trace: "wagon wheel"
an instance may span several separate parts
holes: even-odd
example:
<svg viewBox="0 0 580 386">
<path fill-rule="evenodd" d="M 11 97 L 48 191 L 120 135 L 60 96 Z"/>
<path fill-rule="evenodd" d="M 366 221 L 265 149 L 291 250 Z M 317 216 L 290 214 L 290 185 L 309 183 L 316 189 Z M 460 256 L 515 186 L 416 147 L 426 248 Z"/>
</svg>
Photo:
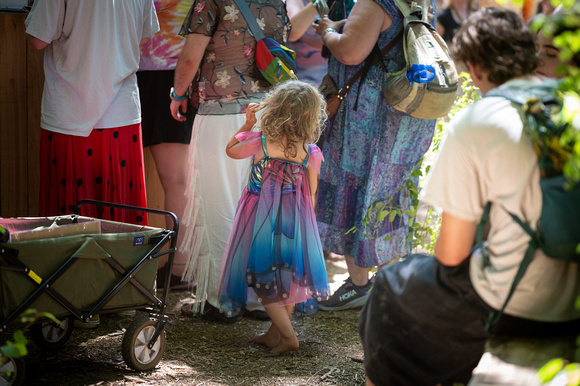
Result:
<svg viewBox="0 0 580 386">
<path fill-rule="evenodd" d="M 21 385 L 24 379 L 25 375 L 25 367 L 24 362 L 22 358 L 16 358 L 2 357 L 0 360 L 0 386 L 9 385 L 14 386 Z"/>
<path fill-rule="evenodd" d="M 126 364 L 133 369 L 139 371 L 146 371 L 155 368 L 160 361 L 165 348 L 166 341 L 165 332 L 163 330 L 150 350 L 147 346 L 156 329 L 158 322 L 150 319 L 148 316 L 141 316 L 134 320 L 124 334 L 122 345 L 122 354 Z"/>
<path fill-rule="evenodd" d="M 35 344 L 39 347 L 52 350 L 60 348 L 68 341 L 73 329 L 73 318 L 69 315 L 68 317 L 64 317 L 59 325 L 50 320 L 46 320 L 35 324 L 30 327 L 30 335 Z"/>
</svg>

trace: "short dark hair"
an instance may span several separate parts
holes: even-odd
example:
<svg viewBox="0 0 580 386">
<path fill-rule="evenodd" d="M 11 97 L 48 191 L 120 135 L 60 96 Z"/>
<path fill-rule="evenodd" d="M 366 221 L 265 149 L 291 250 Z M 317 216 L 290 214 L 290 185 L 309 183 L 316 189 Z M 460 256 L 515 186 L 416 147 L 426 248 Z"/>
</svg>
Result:
<svg viewBox="0 0 580 386">
<path fill-rule="evenodd" d="M 492 84 L 500 85 L 511 79 L 532 73 L 538 64 L 535 41 L 527 25 L 521 17 L 512 11 L 500 8 L 490 7 L 471 14 L 454 36 L 451 54 L 455 61 L 466 62 L 478 65 L 488 73 L 488 79 Z"/>
</svg>

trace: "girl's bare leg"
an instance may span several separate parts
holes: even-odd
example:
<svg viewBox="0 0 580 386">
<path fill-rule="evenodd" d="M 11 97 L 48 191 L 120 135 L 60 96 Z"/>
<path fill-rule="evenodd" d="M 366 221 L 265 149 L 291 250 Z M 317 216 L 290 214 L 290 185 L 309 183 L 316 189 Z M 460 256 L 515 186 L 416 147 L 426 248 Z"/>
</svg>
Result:
<svg viewBox="0 0 580 386">
<path fill-rule="evenodd" d="M 281 339 L 281 335 L 279 330 L 275 323 L 272 322 L 268 331 L 264 334 L 258 336 L 252 339 L 252 342 L 265 345 L 271 349 L 278 345 Z M 289 318 L 293 309 L 293 305 L 289 305 L 284 307 L 280 307 L 280 309 L 286 309 L 287 314 Z M 269 308 L 265 308 L 267 312 Z"/>
<path fill-rule="evenodd" d="M 252 342 L 259 344 L 265 345 L 271 349 L 279 343 L 280 339 L 280 333 L 276 326 L 272 323 L 268 331 L 264 334 L 259 335 L 252 339 Z"/>
<path fill-rule="evenodd" d="M 289 317 L 292 311 L 293 305 L 288 305 L 284 307 L 270 307 L 265 309 L 272 320 L 272 324 L 275 325 L 280 335 L 280 339 L 277 345 L 271 348 L 270 353 L 282 353 L 297 349 L 299 347 L 299 343 L 293 328 Z"/>
</svg>

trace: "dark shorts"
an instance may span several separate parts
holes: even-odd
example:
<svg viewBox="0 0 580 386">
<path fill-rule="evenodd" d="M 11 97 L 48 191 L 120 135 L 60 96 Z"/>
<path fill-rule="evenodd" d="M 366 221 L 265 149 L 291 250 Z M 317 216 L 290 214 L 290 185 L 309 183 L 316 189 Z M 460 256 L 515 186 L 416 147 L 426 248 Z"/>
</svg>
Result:
<svg viewBox="0 0 580 386">
<path fill-rule="evenodd" d="M 487 334 L 484 327 L 491 309 L 478 296 L 472 286 L 469 276 L 469 259 L 457 267 L 447 267 L 440 264 L 432 256 L 411 255 L 402 262 L 386 266 L 377 273 L 373 289 L 359 319 L 359 329 L 364 347 L 366 375 L 377 385 L 422 385 L 451 384 L 455 382 L 467 383 L 484 350 Z"/>
<path fill-rule="evenodd" d="M 186 115 L 187 120 L 184 122 L 179 122 L 172 117 L 169 107 L 171 100 L 169 96 L 170 90 L 173 85 L 174 77 L 174 70 L 167 70 L 165 71 L 138 71 L 137 75 L 141 105 L 142 119 L 142 128 L 143 146 L 146 147 L 163 143 L 176 143 L 189 144 L 190 142 L 194 117 L 195 115 L 192 108 L 188 108 Z"/>
</svg>

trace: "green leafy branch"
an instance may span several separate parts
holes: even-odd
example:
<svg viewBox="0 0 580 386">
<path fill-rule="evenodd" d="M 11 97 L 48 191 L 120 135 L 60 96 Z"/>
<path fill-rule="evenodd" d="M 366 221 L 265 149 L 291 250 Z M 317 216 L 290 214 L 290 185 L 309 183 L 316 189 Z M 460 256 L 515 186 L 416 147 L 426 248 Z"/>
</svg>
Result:
<svg viewBox="0 0 580 386">
<path fill-rule="evenodd" d="M 5 358 L 22 358 L 28 354 L 27 346 L 28 340 L 25 336 L 24 331 L 26 330 L 34 323 L 38 320 L 47 318 L 51 320 L 56 324 L 60 324 L 61 322 L 51 314 L 46 312 L 38 312 L 34 309 L 28 309 L 20 316 L 20 322 L 24 324 L 24 326 L 13 333 L 13 341 L 7 341 L 4 345 L 0 347 L 0 363 L 3 363 Z M 8 370 L 6 374 L 10 375 Z"/>
</svg>

